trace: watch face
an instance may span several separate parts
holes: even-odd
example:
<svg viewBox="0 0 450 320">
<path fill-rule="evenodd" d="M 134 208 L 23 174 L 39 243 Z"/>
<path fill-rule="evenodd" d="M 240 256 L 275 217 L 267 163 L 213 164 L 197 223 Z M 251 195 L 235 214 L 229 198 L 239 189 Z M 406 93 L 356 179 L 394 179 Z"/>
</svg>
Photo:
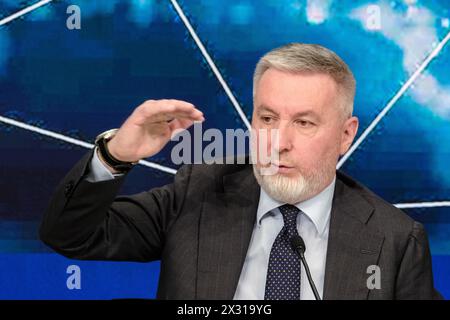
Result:
<svg viewBox="0 0 450 320">
<path fill-rule="evenodd" d="M 111 139 L 116 133 L 119 130 L 117 129 L 110 129 L 98 135 L 95 140 L 95 144 L 98 144 L 98 141 L 101 139 L 105 139 L 107 141 Z"/>
</svg>

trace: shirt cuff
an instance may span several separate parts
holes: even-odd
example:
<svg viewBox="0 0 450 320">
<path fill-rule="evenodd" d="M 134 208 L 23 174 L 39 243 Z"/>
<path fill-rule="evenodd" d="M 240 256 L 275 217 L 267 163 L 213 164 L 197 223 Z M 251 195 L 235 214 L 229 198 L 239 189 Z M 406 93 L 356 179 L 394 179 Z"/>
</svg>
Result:
<svg viewBox="0 0 450 320">
<path fill-rule="evenodd" d="M 89 165 L 90 167 L 89 173 L 86 176 L 86 180 L 89 182 L 97 182 L 109 180 L 113 180 L 115 177 L 119 177 L 125 174 L 122 173 L 116 174 L 111 173 L 107 167 L 102 163 L 98 156 L 97 151 L 97 147 L 95 147 L 94 151 L 93 156 Z"/>
</svg>

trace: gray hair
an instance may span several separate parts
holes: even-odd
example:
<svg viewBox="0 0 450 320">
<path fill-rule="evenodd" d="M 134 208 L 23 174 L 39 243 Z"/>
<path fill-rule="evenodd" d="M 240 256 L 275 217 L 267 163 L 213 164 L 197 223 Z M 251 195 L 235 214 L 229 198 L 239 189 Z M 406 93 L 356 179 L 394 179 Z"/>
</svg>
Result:
<svg viewBox="0 0 450 320">
<path fill-rule="evenodd" d="M 255 97 L 256 89 L 258 83 L 264 72 L 271 68 L 291 73 L 298 73 L 307 72 L 327 74 L 334 79 L 343 97 L 343 113 L 346 118 L 352 117 L 356 85 L 356 81 L 348 65 L 334 52 L 322 46 L 314 44 L 291 43 L 286 45 L 272 50 L 263 56 L 259 61 L 256 66 L 253 79 L 253 97 Z"/>
</svg>

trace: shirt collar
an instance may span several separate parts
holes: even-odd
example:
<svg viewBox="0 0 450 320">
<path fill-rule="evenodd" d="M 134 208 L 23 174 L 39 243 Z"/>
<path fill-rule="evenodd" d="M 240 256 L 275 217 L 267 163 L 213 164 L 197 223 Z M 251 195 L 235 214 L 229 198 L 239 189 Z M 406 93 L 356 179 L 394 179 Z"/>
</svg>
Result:
<svg viewBox="0 0 450 320">
<path fill-rule="evenodd" d="M 321 192 L 312 198 L 305 201 L 293 204 L 299 209 L 313 222 L 319 234 L 323 234 L 327 225 L 330 216 L 336 180 L 336 175 L 332 182 Z M 260 188 L 260 197 L 257 212 L 257 222 L 259 227 L 262 219 L 268 214 L 272 212 L 272 211 L 285 203 L 280 202 L 270 197 L 263 188 Z"/>
</svg>

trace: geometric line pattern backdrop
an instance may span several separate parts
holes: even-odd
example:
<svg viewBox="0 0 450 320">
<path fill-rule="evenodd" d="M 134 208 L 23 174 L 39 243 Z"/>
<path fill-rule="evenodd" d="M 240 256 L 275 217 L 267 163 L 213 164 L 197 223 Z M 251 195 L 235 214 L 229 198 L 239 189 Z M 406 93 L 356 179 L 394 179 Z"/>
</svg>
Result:
<svg viewBox="0 0 450 320">
<path fill-rule="evenodd" d="M 7 253 L 22 253 L 13 257 L 31 263 L 35 258 L 51 265 L 66 264 L 64 258 L 55 256 L 37 240 L 37 226 L 53 189 L 65 173 L 92 145 L 93 138 L 101 131 L 118 126 L 136 105 L 147 99 L 174 98 L 191 101 L 203 111 L 207 120 L 202 129 L 248 128 L 252 105 L 251 89 L 253 68 L 259 57 L 270 49 L 288 42 L 319 43 L 335 51 L 350 65 L 358 82 L 355 111 L 360 120 L 360 132 L 351 150 L 337 166 L 424 224 L 429 235 L 438 289 L 448 296 L 450 285 L 444 273 L 450 265 L 450 169 L 450 107 L 450 50 L 447 44 L 450 39 L 450 13 L 445 1 L 332 1 L 262 0 L 257 3 L 250 1 L 103 0 L 99 1 L 74 0 L 70 1 L 3 1 L 0 7 L 0 147 L 3 151 L 0 209 L 0 249 L 12 266 L 19 264 Z M 170 162 L 171 143 L 159 153 L 145 161 L 131 172 L 123 187 L 122 193 L 133 193 L 171 182 L 177 168 Z M 157 274 L 158 263 L 149 264 L 149 269 L 137 271 L 134 264 L 100 263 L 96 265 L 87 263 L 84 268 L 107 270 L 127 282 L 129 271 Z M 82 29 L 71 31 L 64 27 L 69 4 L 81 7 Z M 113 296 L 150 296 L 155 292 L 148 286 L 137 288 L 126 293 L 121 285 Z M 66 298 L 100 296 L 107 284 L 97 283 L 90 293 L 70 295 Z M 381 18 L 379 27 L 370 19 L 378 14 Z M 68 293 L 52 291 L 56 298 Z M 16 297 L 23 297 L 31 293 L 16 292 Z M 0 281 L 13 284 L 12 280 L 4 278 Z"/>
</svg>

